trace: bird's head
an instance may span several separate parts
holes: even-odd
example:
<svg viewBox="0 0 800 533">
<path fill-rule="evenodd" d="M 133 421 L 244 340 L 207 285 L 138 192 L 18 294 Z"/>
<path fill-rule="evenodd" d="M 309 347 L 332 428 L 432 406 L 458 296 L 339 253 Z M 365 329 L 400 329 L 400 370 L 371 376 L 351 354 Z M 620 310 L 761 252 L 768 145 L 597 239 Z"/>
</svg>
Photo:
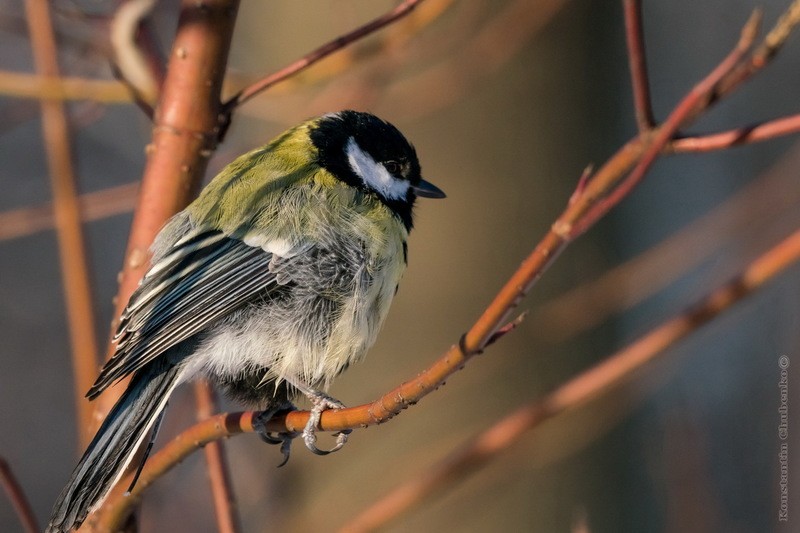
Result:
<svg viewBox="0 0 800 533">
<path fill-rule="evenodd" d="M 422 178 L 420 165 L 414 148 L 398 129 L 391 124 L 369 113 L 347 110 L 325 115 L 315 120 L 310 128 L 310 137 L 318 155 L 318 164 L 342 181 L 365 192 L 375 194 L 391 209 L 400 215 L 407 213 L 410 221 L 410 212 L 416 197 L 444 198 L 446 193 Z"/>
</svg>

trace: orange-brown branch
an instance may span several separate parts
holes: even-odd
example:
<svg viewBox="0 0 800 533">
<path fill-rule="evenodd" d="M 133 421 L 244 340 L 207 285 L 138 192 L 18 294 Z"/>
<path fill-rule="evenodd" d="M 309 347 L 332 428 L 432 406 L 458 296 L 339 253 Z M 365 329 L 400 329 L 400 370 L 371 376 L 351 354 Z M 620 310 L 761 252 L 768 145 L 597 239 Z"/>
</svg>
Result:
<svg viewBox="0 0 800 533">
<path fill-rule="evenodd" d="M 418 6 L 423 0 L 406 0 L 388 12 L 357 28 L 323 45 L 283 68 L 265 77 L 239 92 L 226 102 L 224 108 L 229 111 L 242 104 L 272 86 L 298 73 L 331 54 L 389 25 L 408 14 Z"/>
<path fill-rule="evenodd" d="M 637 163 L 641 166 L 632 176 L 646 171 L 654 158 L 667 146 L 679 126 L 689 121 L 707 108 L 719 92 L 719 84 L 736 71 L 755 36 L 758 17 L 754 16 L 744 29 L 742 38 L 733 52 L 680 103 L 665 127 L 631 141 L 620 149 L 594 176 L 549 231 L 458 344 L 451 347 L 440 359 L 414 379 L 394 389 L 375 402 L 358 407 L 323 413 L 320 424 L 322 430 L 333 431 L 379 423 L 390 418 L 438 387 L 445 379 L 463 366 L 468 359 L 482 350 L 528 291 L 569 242 L 613 207 L 617 202 L 606 203 L 601 211 L 592 211 L 624 183 L 626 172 Z M 152 458 L 145 467 L 138 484 L 128 498 L 121 498 L 118 489 L 109 497 L 99 519 L 104 528 L 118 527 L 149 484 L 188 453 L 208 442 L 221 437 L 252 430 L 252 413 L 240 413 L 214 417 L 186 431 Z M 294 411 L 270 421 L 268 429 L 276 431 L 296 431 L 304 426 L 308 418 L 308 412 Z M 619 199 L 630 191 L 632 185 L 623 185 Z"/>
<path fill-rule="evenodd" d="M 350 533 L 361 533 L 376 530 L 425 501 L 434 493 L 455 485 L 460 480 L 475 472 L 518 441 L 522 434 L 538 426 L 550 418 L 588 403 L 629 379 L 667 349 L 719 315 L 800 260 L 800 229 L 755 260 L 736 277 L 718 288 L 682 313 L 663 323 L 607 359 L 565 383 L 543 398 L 522 406 L 467 442 L 458 449 L 431 467 L 423 470 L 357 515 L 341 529 Z"/>
<path fill-rule="evenodd" d="M 241 529 L 241 523 L 237 512 L 235 499 L 223 442 L 218 440 L 208 443 L 204 448 L 204 453 L 208 469 L 209 479 L 217 524 L 218 533 L 238 533 Z M 194 389 L 197 408 L 197 419 L 201 421 L 210 418 L 218 412 L 215 394 L 213 389 L 207 381 L 202 380 L 195 383 Z"/>
<path fill-rule="evenodd" d="M 190 0 L 183 0 L 178 28 L 171 52 L 168 71 L 155 117 L 152 140 L 147 149 L 148 156 L 128 243 L 116 303 L 116 317 L 120 314 L 149 264 L 149 247 L 166 220 L 186 206 L 196 193 L 205 171 L 208 158 L 216 145 L 220 107 L 220 92 L 239 0 L 214 0 L 200 4 Z M 101 420 L 119 396 L 119 384 L 102 395 L 98 402 L 97 420 Z"/>
<path fill-rule="evenodd" d="M 626 32 L 626 39 L 633 92 L 635 114 L 640 133 L 644 133 L 652 129 L 655 123 L 651 104 L 642 23 L 641 0 L 623 0 L 623 4 Z"/>
<path fill-rule="evenodd" d="M 62 102 L 55 100 L 41 100 L 43 134 L 53 197 L 54 218 L 57 231 L 59 253 L 70 337 L 75 389 L 75 400 L 79 423 L 79 439 L 84 446 L 91 436 L 87 430 L 90 424 L 92 409 L 82 396 L 93 383 L 97 369 L 98 359 L 98 348 L 95 336 L 95 321 L 84 241 L 82 230 L 66 112 Z M 57 79 L 59 75 L 56 43 L 47 0 L 27 0 L 25 5 L 36 70 L 46 79 Z"/>
<path fill-rule="evenodd" d="M 16 478 L 7 462 L 4 458 L 0 457 L 0 484 L 2 484 L 14 508 L 23 528 L 26 533 L 38 533 L 40 530 L 34 513 L 24 491 Z"/>
<path fill-rule="evenodd" d="M 424 474 L 398 488 L 348 524 L 347 531 L 368 531 L 421 501 L 426 495 L 467 475 L 516 441 L 521 434 L 551 417 L 589 402 L 621 383 L 668 348 L 717 316 L 800 260 L 800 230 L 753 261 L 739 276 L 714 291 L 681 314 L 665 322 L 614 355 L 564 384 L 543 398 L 520 408 L 500 421 Z M 129 485 L 129 476 L 120 482 L 101 511 L 103 531 L 119 526 L 148 487 L 158 478 L 192 452 L 215 440 L 254 431 L 253 420 L 256 412 L 238 412 L 217 415 L 192 426 L 150 458 L 130 496 L 122 497 L 123 490 Z M 293 421 L 278 425 L 276 429 L 303 425 L 309 413 L 296 411 L 289 414 Z M 328 414 L 340 415 L 353 410 L 348 409 Z M 334 427 L 356 427 L 344 425 Z"/>
<path fill-rule="evenodd" d="M 183 0 L 177 30 L 170 57 L 168 71 L 154 117 L 154 127 L 138 203 L 135 211 L 117 298 L 117 317 L 121 312 L 149 264 L 149 247 L 166 220 L 185 207 L 195 195 L 206 169 L 208 157 L 216 147 L 220 129 L 222 84 L 239 4 L 239 0 L 210 0 L 200 3 L 190 0 Z M 97 419 L 102 420 L 118 397 L 124 382 L 105 392 L 98 402 Z M 208 466 L 213 480 L 220 480 L 225 478 L 220 448 L 216 447 Z M 229 486 L 215 482 L 211 484 L 215 497 L 231 500 Z M 237 522 L 229 505 L 223 512 L 227 517 L 220 517 L 220 523 L 226 521 L 233 528 Z M 91 517 L 83 529 L 102 530 L 102 522 Z M 201 396 L 200 401 L 212 401 Z"/>
</svg>

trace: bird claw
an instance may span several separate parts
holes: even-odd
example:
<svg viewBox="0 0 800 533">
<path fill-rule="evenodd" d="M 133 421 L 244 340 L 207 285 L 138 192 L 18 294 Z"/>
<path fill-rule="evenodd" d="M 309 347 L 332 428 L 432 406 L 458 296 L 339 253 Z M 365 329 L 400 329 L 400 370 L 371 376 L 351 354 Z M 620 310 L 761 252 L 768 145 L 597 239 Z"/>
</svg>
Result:
<svg viewBox="0 0 800 533">
<path fill-rule="evenodd" d="M 303 441 L 308 449 L 313 453 L 317 455 L 326 455 L 337 451 L 343 447 L 347 441 L 348 436 L 352 431 L 351 429 L 343 430 L 339 432 L 335 433 L 336 439 L 336 443 L 333 448 L 326 450 L 322 450 L 316 446 L 316 430 L 319 425 L 322 412 L 327 409 L 344 409 L 346 406 L 339 401 L 325 394 L 315 390 L 312 394 L 308 394 L 309 399 L 313 405 L 309 419 L 302 432 Z"/>
<path fill-rule="evenodd" d="M 292 440 L 300 434 L 296 432 L 274 432 L 267 430 L 266 425 L 273 417 L 278 412 L 289 409 L 294 409 L 294 405 L 288 404 L 290 406 L 282 405 L 260 412 L 253 420 L 253 426 L 255 431 L 264 442 L 271 445 L 281 445 L 280 450 L 284 458 L 278 466 L 279 468 L 287 464 L 290 458 Z"/>
</svg>

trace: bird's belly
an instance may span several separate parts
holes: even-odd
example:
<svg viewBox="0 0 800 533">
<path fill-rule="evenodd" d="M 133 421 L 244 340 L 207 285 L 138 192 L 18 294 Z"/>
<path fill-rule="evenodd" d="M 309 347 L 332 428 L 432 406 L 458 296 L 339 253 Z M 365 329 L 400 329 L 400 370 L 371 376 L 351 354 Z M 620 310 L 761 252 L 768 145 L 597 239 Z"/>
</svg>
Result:
<svg viewBox="0 0 800 533">
<path fill-rule="evenodd" d="M 229 391 L 231 395 L 250 404 L 269 404 L 273 398 L 286 397 L 285 380 L 297 381 L 315 389 L 327 389 L 334 377 L 350 365 L 360 360 L 374 341 L 386 315 L 396 284 L 391 281 L 391 288 L 368 283 L 353 283 L 349 294 L 324 295 L 315 292 L 296 290 L 279 299 L 266 298 L 237 312 L 210 330 L 192 359 L 195 371 L 204 373 Z"/>
</svg>

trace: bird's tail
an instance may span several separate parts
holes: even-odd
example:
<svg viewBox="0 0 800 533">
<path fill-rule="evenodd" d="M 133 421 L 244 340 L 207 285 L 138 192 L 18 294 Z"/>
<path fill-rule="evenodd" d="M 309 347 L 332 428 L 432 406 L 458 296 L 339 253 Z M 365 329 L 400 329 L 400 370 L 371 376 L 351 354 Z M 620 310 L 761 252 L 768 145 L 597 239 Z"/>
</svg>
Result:
<svg viewBox="0 0 800 533">
<path fill-rule="evenodd" d="M 108 415 L 73 472 L 69 481 L 54 506 L 46 533 L 64 533 L 81 524 L 89 512 L 103 501 L 108 492 L 119 479 L 162 412 L 172 391 L 178 383 L 180 375 L 180 367 L 153 362 L 136 373 L 126 391 Z"/>
</svg>

